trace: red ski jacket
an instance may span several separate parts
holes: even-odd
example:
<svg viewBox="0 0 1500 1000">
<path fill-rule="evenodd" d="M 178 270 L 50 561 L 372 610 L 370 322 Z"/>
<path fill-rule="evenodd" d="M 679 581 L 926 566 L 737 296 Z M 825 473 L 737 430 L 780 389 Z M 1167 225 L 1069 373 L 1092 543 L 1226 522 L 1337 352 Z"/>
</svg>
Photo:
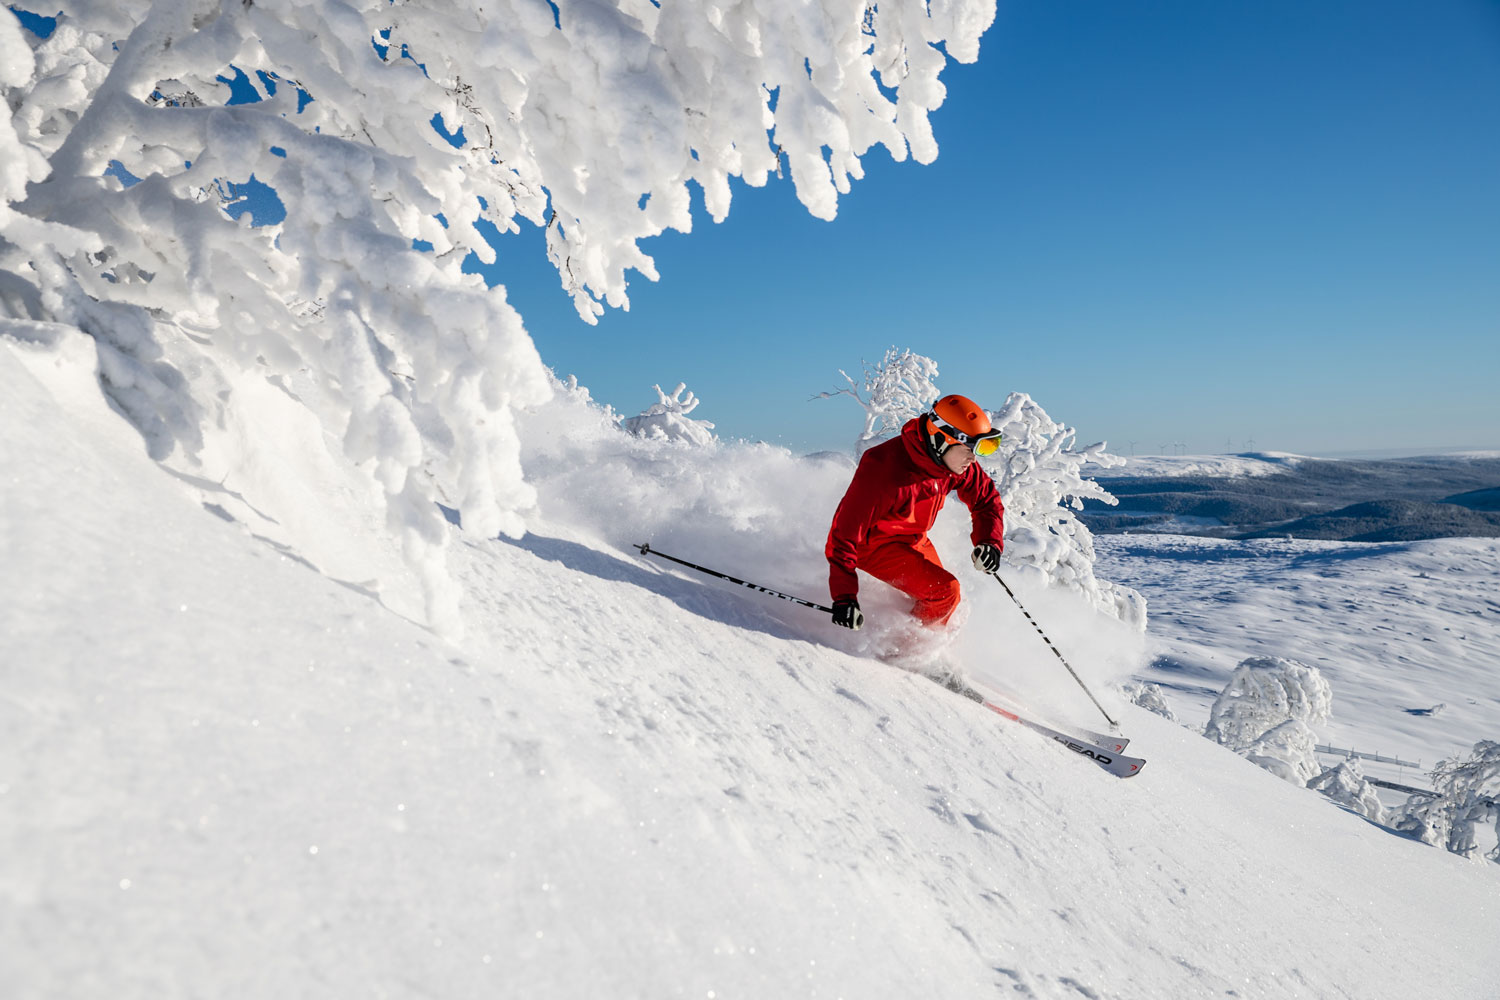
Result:
<svg viewBox="0 0 1500 1000">
<path fill-rule="evenodd" d="M 870 448 L 862 457 L 853 478 L 833 518 L 825 552 L 830 564 L 830 593 L 835 601 L 856 597 L 859 588 L 855 570 L 863 556 L 887 542 L 901 540 L 914 545 L 930 530 L 950 491 L 955 490 L 972 513 L 971 541 L 975 546 L 986 541 L 1003 548 L 1003 502 L 990 476 L 974 461 L 963 475 L 956 475 L 930 457 L 919 431 L 919 417 L 905 424 L 899 437 Z"/>
</svg>

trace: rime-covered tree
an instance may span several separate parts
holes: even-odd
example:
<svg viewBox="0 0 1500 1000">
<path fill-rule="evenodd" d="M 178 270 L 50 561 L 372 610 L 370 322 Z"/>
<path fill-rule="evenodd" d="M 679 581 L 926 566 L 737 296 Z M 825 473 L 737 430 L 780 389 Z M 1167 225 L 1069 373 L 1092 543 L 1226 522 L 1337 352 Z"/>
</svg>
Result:
<svg viewBox="0 0 1500 1000">
<path fill-rule="evenodd" d="M 855 444 L 855 456 L 862 455 L 869 447 L 898 432 L 906 422 L 929 408 L 939 395 L 935 380 L 939 374 L 937 362 L 910 350 L 890 347 L 879 364 L 862 363 L 862 383 L 841 369 L 839 373 L 849 384 L 849 388 L 820 393 L 815 398 L 830 398 L 841 395 L 848 395 L 865 410 L 864 426 Z"/>
<path fill-rule="evenodd" d="M 1164 692 L 1158 683 L 1136 682 L 1125 686 L 1123 692 L 1132 703 L 1166 719 L 1173 722 L 1177 721 Z"/>
<path fill-rule="evenodd" d="M 1133 589 L 1098 579 L 1094 573 L 1095 554 L 1092 533 L 1076 516 L 1086 498 L 1116 505 L 1117 499 L 1080 471 L 1086 463 L 1108 468 L 1125 461 L 1107 452 L 1103 441 L 1076 449 L 1076 430 L 1054 420 L 1027 393 L 1013 392 L 991 416 L 993 426 L 1002 431 L 1002 444 L 994 457 L 980 460 L 993 477 L 1004 499 L 1006 511 L 1005 559 L 1042 570 L 1052 582 L 1085 596 L 1095 608 L 1143 632 L 1146 625 L 1145 599 Z"/>
<path fill-rule="evenodd" d="M 1330 687 L 1317 668 L 1283 657 L 1251 657 L 1241 662 L 1211 708 L 1204 736 L 1236 751 L 1258 765 L 1295 784 L 1304 785 L 1322 772 L 1315 757 L 1315 742 L 1308 724 L 1328 719 L 1333 703 Z"/>
<path fill-rule="evenodd" d="M 1472 859 L 1479 856 L 1478 830 L 1492 819 L 1496 824 L 1497 846 L 1485 856 L 1500 863 L 1500 742 L 1486 740 L 1475 744 L 1467 758 L 1443 760 L 1432 771 L 1432 784 L 1437 796 L 1411 796 L 1395 826 L 1427 843 L 1443 846 L 1450 851 Z"/>
<path fill-rule="evenodd" d="M 1386 821 L 1386 811 L 1375 788 L 1365 776 L 1358 758 L 1350 757 L 1334 767 L 1326 770 L 1306 783 L 1307 787 L 1319 792 L 1345 808 L 1382 826 Z"/>
<path fill-rule="evenodd" d="M 757 4 L 628 0 L 405 0 L 55 0 L 35 13 L 60 12 L 49 38 L 24 30 L 13 13 L 0 16 L 0 334 L 43 344 L 85 335 L 96 345 L 100 388 L 143 434 L 152 455 L 208 481 L 223 481 L 252 460 L 255 420 L 245 416 L 247 379 L 266 381 L 301 404 L 382 487 L 389 522 L 426 587 L 429 620 L 454 625 L 456 601 L 442 564 L 447 530 L 433 500 L 460 507 L 465 531 L 519 533 L 534 494 L 521 477 L 513 413 L 548 396 L 548 376 L 506 294 L 461 271 L 468 253 L 494 259 L 479 223 L 513 234 L 524 221 L 546 229 L 547 251 L 581 316 L 593 322 L 606 305 L 627 306 L 627 271 L 658 277 L 639 241 L 669 228 L 690 229 L 690 184 L 716 221 L 730 210 L 732 176 L 756 186 L 786 172 L 811 213 L 830 220 L 872 146 L 926 163 L 938 152 L 927 118 L 945 97 L 938 76 L 948 57 L 972 62 L 994 1 L 769 0 Z M 240 210 L 250 184 L 269 185 L 286 211 L 282 222 L 254 228 Z M 257 100 L 230 103 L 231 85 Z"/>
</svg>

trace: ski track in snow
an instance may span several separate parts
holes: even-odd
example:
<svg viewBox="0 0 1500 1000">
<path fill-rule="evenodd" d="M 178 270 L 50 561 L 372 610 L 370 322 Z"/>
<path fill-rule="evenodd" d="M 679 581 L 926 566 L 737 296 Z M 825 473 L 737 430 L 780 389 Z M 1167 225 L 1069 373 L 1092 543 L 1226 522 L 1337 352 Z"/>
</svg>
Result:
<svg viewBox="0 0 1500 1000">
<path fill-rule="evenodd" d="M 86 996 L 967 997 L 999 994 L 1048 998 L 1494 996 L 1494 916 L 1500 872 L 1391 835 L 1153 715 L 1118 704 L 1148 769 L 1123 781 L 923 679 L 826 645 L 762 598 L 704 586 L 620 551 L 541 531 L 518 542 L 454 540 L 450 562 L 467 591 L 468 638 L 453 647 L 204 504 L 200 490 L 162 473 L 96 397 L 87 371 L 70 372 L 0 343 L 3 504 L 0 682 L 0 979 L 19 997 Z M 1173 572 L 1159 620 L 1177 629 L 1200 588 Z M 1182 557 L 1172 564 L 1207 585 L 1215 561 Z M 1391 558 L 1426 558 L 1425 542 Z"/>
</svg>

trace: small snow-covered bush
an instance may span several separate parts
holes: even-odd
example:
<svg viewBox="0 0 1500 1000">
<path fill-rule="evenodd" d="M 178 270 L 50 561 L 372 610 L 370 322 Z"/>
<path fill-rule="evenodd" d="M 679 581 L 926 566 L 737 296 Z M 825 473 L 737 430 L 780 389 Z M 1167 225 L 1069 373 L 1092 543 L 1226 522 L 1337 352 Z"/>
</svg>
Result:
<svg viewBox="0 0 1500 1000">
<path fill-rule="evenodd" d="M 1004 498 L 1006 513 L 1005 555 L 1008 561 L 1039 568 L 1052 583 L 1082 594 L 1096 609 L 1116 618 L 1142 633 L 1146 625 L 1145 599 L 1133 589 L 1098 579 L 1094 573 L 1095 554 L 1092 534 L 1076 515 L 1087 498 L 1115 505 L 1117 499 L 1079 471 L 1086 462 L 1107 468 L 1125 461 L 1106 452 L 1103 442 L 1075 450 L 1076 430 L 1053 420 L 1028 394 L 1015 392 L 991 416 L 992 424 L 1003 432 L 999 453 L 983 461 Z"/>
<path fill-rule="evenodd" d="M 1238 664 L 1228 683 L 1213 704 L 1204 736 L 1232 749 L 1241 750 L 1250 746 L 1265 733 L 1289 719 L 1308 723 L 1326 720 L 1331 713 L 1332 701 L 1331 689 L 1317 668 L 1283 657 L 1250 657 Z"/>
<path fill-rule="evenodd" d="M 1326 720 L 1331 713 L 1332 697 L 1329 685 L 1316 668 L 1282 657 L 1252 657 L 1241 662 L 1212 706 L 1205 736 L 1235 751 L 1286 780 L 1302 785 L 1321 772 L 1314 751 L 1315 741 L 1307 724 Z"/>
<path fill-rule="evenodd" d="M 828 398 L 847 394 L 865 410 L 864 426 L 855 444 L 855 456 L 860 456 L 873 445 L 898 432 L 907 421 L 927 410 L 940 394 L 934 380 L 940 372 L 934 360 L 905 349 L 890 347 L 879 365 L 863 364 L 863 396 L 860 383 L 841 369 L 839 373 L 849 384 L 849 388 L 818 394 L 815 398 Z"/>
<path fill-rule="evenodd" d="M 691 392 L 686 390 L 686 384 L 679 381 L 670 396 L 657 385 L 652 386 L 658 396 L 658 402 L 639 414 L 623 421 L 624 430 L 637 437 L 664 440 L 681 441 L 694 446 L 705 447 L 714 444 L 713 423 L 687 417 L 702 402 Z"/>
<path fill-rule="evenodd" d="M 1471 859 L 1479 857 L 1478 830 L 1493 817 L 1496 822 L 1497 846 L 1486 855 L 1492 861 L 1500 862 L 1500 741 L 1479 741 L 1466 758 L 1440 761 L 1431 774 L 1436 797 L 1411 796 L 1394 824 L 1397 829 L 1411 834 L 1428 844 L 1444 846 L 1447 850 Z"/>
<path fill-rule="evenodd" d="M 1341 806 L 1378 824 L 1385 825 L 1387 812 L 1374 787 L 1364 775 L 1359 759 L 1350 757 L 1307 782 L 1307 787 L 1323 794 Z"/>
<path fill-rule="evenodd" d="M 1123 690 L 1132 703 L 1173 722 L 1177 720 L 1159 684 L 1142 682 L 1126 685 Z"/>
<path fill-rule="evenodd" d="M 1321 772 L 1315 751 L 1316 739 L 1309 727 L 1298 719 L 1289 719 L 1268 730 L 1240 752 L 1247 760 L 1287 781 L 1303 787 Z"/>
</svg>

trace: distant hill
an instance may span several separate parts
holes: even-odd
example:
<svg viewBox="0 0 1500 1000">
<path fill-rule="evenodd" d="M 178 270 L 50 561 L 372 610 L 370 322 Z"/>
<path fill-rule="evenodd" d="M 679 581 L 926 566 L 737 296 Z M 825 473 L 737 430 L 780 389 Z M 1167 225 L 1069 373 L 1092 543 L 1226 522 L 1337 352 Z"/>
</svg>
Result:
<svg viewBox="0 0 1500 1000">
<path fill-rule="evenodd" d="M 1500 511 L 1500 487 L 1493 487 L 1484 489 L 1474 490 L 1448 497 L 1443 502 L 1458 505 L 1479 511 Z"/>
<path fill-rule="evenodd" d="M 1328 460 L 1305 458 L 1268 474 L 1245 474 L 1233 468 L 1225 475 L 1186 474 L 1098 475 L 1097 482 L 1120 500 L 1117 508 L 1087 501 L 1081 518 L 1091 530 L 1105 534 L 1132 531 L 1238 537 L 1284 536 L 1369 541 L 1500 535 L 1500 458 L 1443 456 L 1389 460 Z"/>
<path fill-rule="evenodd" d="M 1239 538 L 1284 537 L 1365 542 L 1407 541 L 1460 536 L 1500 537 L 1500 514 L 1474 510 L 1451 503 L 1431 503 L 1402 500 L 1379 500 L 1359 503 L 1328 512 L 1303 517 L 1283 525 L 1240 534 Z"/>
</svg>

